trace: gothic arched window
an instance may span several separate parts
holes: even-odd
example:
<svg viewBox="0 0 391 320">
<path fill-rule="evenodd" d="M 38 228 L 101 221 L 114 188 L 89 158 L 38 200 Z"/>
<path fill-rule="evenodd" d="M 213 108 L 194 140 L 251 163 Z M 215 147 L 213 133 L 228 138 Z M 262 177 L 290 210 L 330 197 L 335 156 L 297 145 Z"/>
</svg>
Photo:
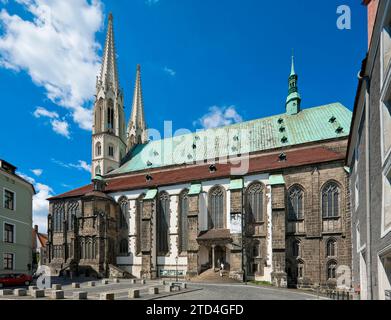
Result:
<svg viewBox="0 0 391 320">
<path fill-rule="evenodd" d="M 123 255 L 128 255 L 128 240 L 126 239 L 122 239 L 120 243 L 120 254 Z"/>
<path fill-rule="evenodd" d="M 114 157 L 114 146 L 113 145 L 109 145 L 108 150 L 108 154 L 110 157 Z"/>
<path fill-rule="evenodd" d="M 97 142 L 95 146 L 95 155 L 97 156 L 101 156 L 102 152 L 102 147 L 101 142 Z"/>
<path fill-rule="evenodd" d="M 303 278 L 304 276 L 304 262 L 302 260 L 298 260 L 297 265 L 297 274 L 298 278 Z"/>
<path fill-rule="evenodd" d="M 290 220 L 300 220 L 304 218 L 304 193 L 303 189 L 299 186 L 294 186 L 289 190 L 288 195 L 288 216 Z"/>
<path fill-rule="evenodd" d="M 65 216 L 65 207 L 63 202 L 58 202 L 53 205 L 53 228 L 54 232 L 62 232 L 63 230 L 63 224 Z"/>
<path fill-rule="evenodd" d="M 327 257 L 336 257 L 337 255 L 337 243 L 335 239 L 330 239 L 329 241 L 328 239 L 327 246 L 326 250 L 327 252 Z"/>
<path fill-rule="evenodd" d="M 189 205 L 188 190 L 183 190 L 179 197 L 179 206 L 180 228 L 179 232 L 180 236 L 180 247 L 179 252 L 186 252 L 188 248 L 188 219 Z"/>
<path fill-rule="evenodd" d="M 100 99 L 97 104 L 97 107 L 95 111 L 95 133 L 99 133 L 103 130 L 101 130 L 102 122 L 102 115 L 103 99 Z"/>
<path fill-rule="evenodd" d="M 101 169 L 99 165 L 95 167 L 95 175 L 100 175 L 101 173 Z"/>
<path fill-rule="evenodd" d="M 224 229 L 225 227 L 224 214 L 225 216 L 224 207 L 224 190 L 221 186 L 217 186 L 213 188 L 212 188 L 209 195 L 209 203 L 210 225 L 210 229 Z"/>
<path fill-rule="evenodd" d="M 339 186 L 335 183 L 333 182 L 329 182 L 323 187 L 321 197 L 322 195 L 322 215 L 324 218 L 339 217 L 340 215 L 340 190 Z"/>
<path fill-rule="evenodd" d="M 114 104 L 112 100 L 109 100 L 108 103 L 107 113 L 107 117 L 108 121 L 107 120 L 109 130 L 113 130 L 114 128 Z"/>
<path fill-rule="evenodd" d="M 96 259 L 98 255 L 98 245 L 96 237 L 94 237 L 92 241 L 92 259 Z"/>
<path fill-rule="evenodd" d="M 169 251 L 169 230 L 170 208 L 170 197 L 168 193 L 162 192 L 159 196 L 158 200 L 157 211 L 157 246 L 159 255 L 166 255 Z"/>
<path fill-rule="evenodd" d="M 141 252 L 141 243 L 142 231 L 141 233 L 142 228 L 142 224 L 143 204 L 143 200 L 145 196 L 145 194 L 142 194 L 136 201 L 136 217 L 135 221 L 136 227 L 136 254 L 140 254 Z"/>
<path fill-rule="evenodd" d="M 74 230 L 76 221 L 76 215 L 79 207 L 79 203 L 77 201 L 73 201 L 68 204 L 67 224 L 67 228 L 72 231 Z"/>
<path fill-rule="evenodd" d="M 336 274 L 337 262 L 334 260 L 332 260 L 328 262 L 327 267 L 327 278 L 330 279 L 334 279 L 336 278 Z"/>
<path fill-rule="evenodd" d="M 127 218 L 128 214 L 129 202 L 127 198 L 125 197 L 123 197 L 119 200 L 120 208 L 119 225 L 120 229 L 127 229 L 128 227 Z"/>
<path fill-rule="evenodd" d="M 260 183 L 254 183 L 249 186 L 247 190 L 247 208 L 248 218 L 255 222 L 263 222 L 264 200 L 264 189 L 262 184 Z"/>
</svg>

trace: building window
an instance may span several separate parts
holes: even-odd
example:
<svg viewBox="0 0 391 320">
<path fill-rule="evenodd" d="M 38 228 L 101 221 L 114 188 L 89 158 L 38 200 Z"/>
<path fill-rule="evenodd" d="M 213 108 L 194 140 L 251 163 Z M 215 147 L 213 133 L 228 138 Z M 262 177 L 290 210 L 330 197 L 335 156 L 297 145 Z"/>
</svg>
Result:
<svg viewBox="0 0 391 320">
<path fill-rule="evenodd" d="M 142 228 L 142 224 L 143 206 L 143 200 L 145 196 L 145 194 L 142 194 L 136 201 L 136 248 L 136 254 L 140 254 L 141 253 L 141 249 L 142 231 L 141 233 Z"/>
<path fill-rule="evenodd" d="M 110 145 L 108 148 L 108 154 L 110 157 L 114 157 L 114 146 Z"/>
<path fill-rule="evenodd" d="M 53 231 L 56 232 L 61 232 L 63 231 L 63 227 L 64 217 L 65 216 L 64 211 L 64 203 L 60 202 L 58 203 L 54 203 L 53 208 Z"/>
<path fill-rule="evenodd" d="M 9 243 L 14 243 L 14 225 L 9 224 L 5 223 L 4 226 L 4 242 Z"/>
<path fill-rule="evenodd" d="M 247 191 L 247 209 L 248 217 L 254 221 L 255 222 L 263 222 L 264 199 L 264 189 L 262 184 L 258 183 L 253 183 L 255 184 L 250 185 Z"/>
<path fill-rule="evenodd" d="M 209 206 L 210 222 L 209 224 L 210 228 L 208 229 L 224 229 L 225 225 L 224 220 L 224 191 L 222 187 L 218 186 L 213 188 L 210 192 L 209 199 Z"/>
<path fill-rule="evenodd" d="M 335 183 L 333 182 L 329 182 L 322 190 L 322 216 L 325 218 L 339 217 L 340 214 L 339 209 L 340 211 L 340 190 L 339 186 Z"/>
<path fill-rule="evenodd" d="M 127 218 L 128 214 L 129 202 L 127 198 L 123 197 L 124 198 L 121 198 L 119 202 L 120 204 L 120 219 L 119 223 L 120 229 L 127 229 L 128 227 Z"/>
<path fill-rule="evenodd" d="M 102 152 L 102 146 L 100 142 L 97 142 L 95 148 L 95 152 L 96 156 L 101 156 Z"/>
<path fill-rule="evenodd" d="M 114 129 L 114 104 L 112 100 L 109 100 L 108 103 L 107 115 L 108 121 L 108 128 L 110 131 Z"/>
<path fill-rule="evenodd" d="M 260 256 L 260 245 L 258 241 L 256 242 L 255 242 L 253 246 L 253 250 L 252 254 L 253 258 L 259 258 Z"/>
<path fill-rule="evenodd" d="M 332 279 L 336 279 L 336 274 L 337 262 L 333 260 L 327 264 L 327 277 L 329 280 Z"/>
<path fill-rule="evenodd" d="M 337 255 L 337 243 L 335 239 L 330 239 L 329 241 L 328 239 L 327 246 L 326 250 L 327 252 L 327 257 L 336 257 Z"/>
<path fill-rule="evenodd" d="M 383 228 L 383 233 L 388 233 L 391 229 L 391 168 L 390 170 L 386 176 L 384 176 L 383 181 L 383 223 L 382 230 Z"/>
<path fill-rule="evenodd" d="M 73 201 L 68 204 L 67 224 L 68 231 L 72 231 L 75 229 L 76 217 L 79 206 L 79 204 L 77 201 Z"/>
<path fill-rule="evenodd" d="M 189 205 L 188 190 L 184 190 L 180 195 L 179 202 L 179 206 L 180 228 L 179 232 L 180 236 L 180 248 L 179 252 L 186 252 L 188 248 L 188 219 Z"/>
<path fill-rule="evenodd" d="M 96 165 L 95 171 L 95 175 L 101 175 L 101 169 L 99 165 L 97 167 Z"/>
<path fill-rule="evenodd" d="M 126 239 L 122 239 L 120 243 L 120 254 L 126 256 L 128 255 L 128 240 Z"/>
<path fill-rule="evenodd" d="M 14 254 L 10 253 L 4 253 L 3 256 L 3 266 L 4 270 L 13 270 L 14 268 Z"/>
<path fill-rule="evenodd" d="M 53 247 L 53 258 L 58 259 L 62 258 L 63 257 L 62 253 L 63 247 L 60 245 L 56 245 L 54 246 Z"/>
<path fill-rule="evenodd" d="M 300 220 L 304 218 L 304 193 L 303 189 L 299 186 L 294 186 L 289 190 L 288 209 L 289 213 L 288 214 L 290 220 Z"/>
<path fill-rule="evenodd" d="M 297 240 L 292 243 L 292 253 L 293 257 L 297 257 L 301 256 L 301 244 L 299 240 Z"/>
<path fill-rule="evenodd" d="M 159 255 L 166 255 L 169 251 L 169 229 L 170 207 L 170 197 L 168 193 L 162 192 L 159 196 L 158 202 L 157 219 L 157 232 L 158 234 L 157 239 L 158 241 L 157 246 Z"/>
<path fill-rule="evenodd" d="M 15 193 L 9 190 L 5 189 L 4 190 L 4 207 L 5 209 L 14 210 L 15 208 Z"/>
</svg>

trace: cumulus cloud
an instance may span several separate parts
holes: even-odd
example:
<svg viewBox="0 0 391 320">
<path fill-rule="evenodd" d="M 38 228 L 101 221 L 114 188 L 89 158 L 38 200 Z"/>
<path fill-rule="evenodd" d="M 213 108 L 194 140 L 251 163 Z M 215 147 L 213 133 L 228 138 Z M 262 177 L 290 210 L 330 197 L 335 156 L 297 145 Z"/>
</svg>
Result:
<svg viewBox="0 0 391 320">
<path fill-rule="evenodd" d="M 37 107 L 33 114 L 36 118 L 46 117 L 50 119 L 50 123 L 54 132 L 65 137 L 69 139 L 70 138 L 69 123 L 64 119 L 60 120 L 58 119 L 59 117 L 58 113 L 50 111 L 42 107 Z"/>
<path fill-rule="evenodd" d="M 8 69 L 27 72 L 35 84 L 44 88 L 46 95 L 52 102 L 67 109 L 80 128 L 91 131 L 92 121 L 91 101 L 95 90 L 95 81 L 100 65 L 100 59 L 98 52 L 101 46 L 96 42 L 95 35 L 101 29 L 103 20 L 102 3 L 98 0 L 16 0 L 30 14 L 27 18 L 10 13 L 6 8 L 0 11 L 0 23 L 3 31 L 0 37 L 0 66 Z M 66 133 L 64 124 L 55 123 L 61 127 L 62 131 Z"/>
<path fill-rule="evenodd" d="M 163 70 L 168 74 L 171 76 L 175 76 L 176 75 L 176 71 L 172 69 L 167 67 L 166 65 Z"/>
<path fill-rule="evenodd" d="M 86 161 L 82 160 L 79 160 L 76 164 L 74 163 L 65 163 L 61 161 L 55 159 L 51 159 L 53 163 L 65 168 L 72 168 L 77 169 L 82 171 L 91 172 L 91 165 L 89 165 Z"/>
<path fill-rule="evenodd" d="M 47 218 L 49 207 L 49 201 L 45 200 L 53 196 L 53 189 L 49 186 L 38 182 L 33 178 L 20 172 L 16 173 L 26 180 L 33 184 L 36 191 L 36 193 L 33 198 L 33 225 L 38 225 L 41 232 L 46 232 L 47 228 Z"/>
<path fill-rule="evenodd" d="M 35 174 L 33 175 L 36 175 L 38 177 L 42 175 L 43 171 L 42 169 L 31 169 L 33 170 L 29 170 Z"/>
<path fill-rule="evenodd" d="M 244 120 L 237 111 L 235 106 L 221 107 L 215 106 L 209 107 L 209 112 L 202 117 L 198 120 L 193 123 L 194 127 L 199 125 L 205 129 L 215 128 L 241 122 Z"/>
</svg>

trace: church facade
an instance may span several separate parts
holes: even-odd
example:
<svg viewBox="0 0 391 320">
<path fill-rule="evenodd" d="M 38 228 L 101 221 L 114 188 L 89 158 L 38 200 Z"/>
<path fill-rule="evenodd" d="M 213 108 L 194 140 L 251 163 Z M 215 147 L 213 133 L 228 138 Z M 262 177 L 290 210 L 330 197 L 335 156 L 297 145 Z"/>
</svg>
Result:
<svg viewBox="0 0 391 320">
<path fill-rule="evenodd" d="M 73 270 L 89 270 L 105 277 L 123 271 L 138 277 L 149 279 L 179 276 L 185 278 L 196 278 L 204 272 L 216 272 L 223 263 L 226 276 L 241 281 L 250 279 L 269 282 L 277 286 L 336 286 L 340 266 L 344 271 L 351 266 L 350 206 L 348 174 L 344 166 L 351 118 L 351 112 L 339 103 L 335 103 L 302 110 L 293 58 L 285 113 L 278 115 L 224 127 L 157 140 L 149 140 L 145 118 L 140 65 L 137 69 L 131 117 L 126 128 L 123 93 L 119 85 L 114 41 L 113 20 L 110 16 L 100 77 L 97 81 L 92 142 L 92 184 L 68 192 L 51 198 L 48 220 L 48 262 L 54 274 Z"/>
</svg>

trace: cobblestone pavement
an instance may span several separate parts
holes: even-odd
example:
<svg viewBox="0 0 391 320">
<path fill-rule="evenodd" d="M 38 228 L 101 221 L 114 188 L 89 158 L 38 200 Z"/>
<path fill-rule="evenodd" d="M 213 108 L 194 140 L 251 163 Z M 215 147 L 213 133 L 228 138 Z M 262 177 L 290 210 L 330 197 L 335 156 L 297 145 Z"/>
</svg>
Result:
<svg viewBox="0 0 391 320">
<path fill-rule="evenodd" d="M 63 283 L 62 288 L 66 299 L 73 299 L 73 293 L 79 291 L 84 291 L 88 293 L 88 299 L 93 300 L 98 300 L 101 293 L 114 293 L 116 300 L 128 300 L 128 293 L 130 289 L 140 289 L 140 298 L 135 300 L 198 300 L 314 300 L 319 298 L 315 295 L 297 290 L 278 289 L 278 288 L 240 284 L 217 284 L 195 283 L 188 283 L 187 289 L 182 289 L 178 292 L 166 293 L 160 281 L 147 281 L 145 285 L 141 284 L 138 279 L 136 284 L 132 284 L 130 280 L 120 280 L 119 284 L 110 279 L 108 284 L 104 284 L 100 281 L 96 281 L 96 287 L 89 287 L 87 282 L 80 282 L 80 288 L 76 289 L 69 283 Z M 0 300 L 35 300 L 30 295 L 23 297 L 16 297 L 12 295 L 0 296 Z M 35 299 L 38 300 L 50 300 L 50 295 L 52 288 L 45 290 L 45 298 Z M 154 287 L 159 288 L 159 294 L 149 294 L 149 288 Z M 60 283 L 60 280 L 52 283 Z M 7 288 L 11 290 L 17 288 Z"/>
</svg>

